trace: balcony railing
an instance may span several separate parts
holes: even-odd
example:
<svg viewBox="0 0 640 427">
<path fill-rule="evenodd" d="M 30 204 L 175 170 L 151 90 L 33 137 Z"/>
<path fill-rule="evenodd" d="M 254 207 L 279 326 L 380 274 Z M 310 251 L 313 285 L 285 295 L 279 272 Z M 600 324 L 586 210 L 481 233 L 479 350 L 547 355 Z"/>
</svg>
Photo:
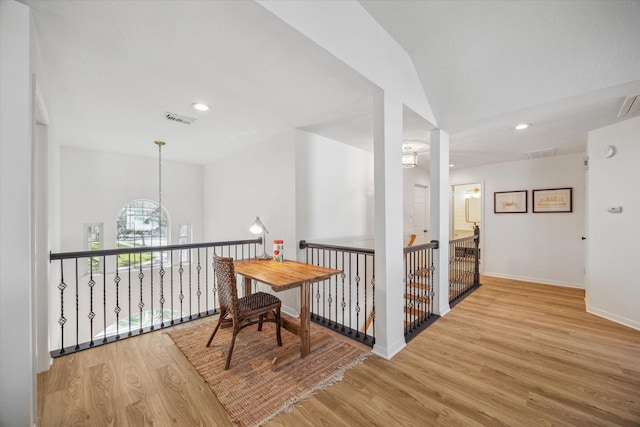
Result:
<svg viewBox="0 0 640 427">
<path fill-rule="evenodd" d="M 451 307 L 456 304 L 480 285 L 479 265 L 480 259 L 480 229 L 475 227 L 473 236 L 466 237 L 450 241 L 449 256 L 449 300 Z"/>
<path fill-rule="evenodd" d="M 104 344 L 158 329 L 219 313 L 217 286 L 211 260 L 214 252 L 219 255 L 242 259 L 255 257 L 257 246 L 263 239 L 248 240 L 91 251 L 58 253 L 51 253 L 52 277 L 56 277 L 59 300 L 58 333 L 53 332 L 51 341 L 56 347 L 50 354 L 55 357 Z M 100 271 L 94 271 L 93 265 L 101 265 Z"/>
<path fill-rule="evenodd" d="M 373 249 L 366 249 L 343 246 L 320 244 L 301 241 L 299 247 L 306 251 L 306 263 L 342 270 L 342 274 L 312 285 L 311 320 L 315 322 L 372 347 L 375 342 L 375 301 L 374 297 L 375 285 L 374 269 L 375 258 Z"/>
<path fill-rule="evenodd" d="M 434 312 L 434 295 L 435 297 L 433 278 L 436 270 L 434 262 L 434 250 L 439 249 L 439 242 L 434 240 L 426 244 L 404 248 L 404 317 L 404 335 L 407 342 L 439 318 Z"/>
</svg>

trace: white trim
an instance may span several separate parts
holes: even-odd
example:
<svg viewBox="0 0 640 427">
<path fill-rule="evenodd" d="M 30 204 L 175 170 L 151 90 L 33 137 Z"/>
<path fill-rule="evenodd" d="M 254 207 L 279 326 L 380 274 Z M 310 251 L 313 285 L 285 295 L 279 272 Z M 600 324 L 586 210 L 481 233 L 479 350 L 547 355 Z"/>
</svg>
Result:
<svg viewBox="0 0 640 427">
<path fill-rule="evenodd" d="M 584 284 L 580 283 L 567 282 L 559 281 L 552 281 L 544 279 L 513 275 L 505 274 L 490 272 L 485 272 L 482 276 L 488 276 L 492 277 L 509 279 L 534 283 L 559 286 L 583 289 L 585 288 Z"/>
<path fill-rule="evenodd" d="M 43 99 L 39 85 L 36 80 L 35 85 L 35 99 L 37 104 L 36 113 L 36 124 L 45 125 L 49 125 L 49 117 L 48 112 Z"/>
<path fill-rule="evenodd" d="M 373 350 L 373 353 L 388 360 L 389 360 L 401 351 L 407 345 L 404 339 L 398 341 L 394 344 L 388 348 L 384 348 L 375 343 Z"/>
<path fill-rule="evenodd" d="M 585 295 L 585 301 L 586 311 L 591 314 L 601 317 L 614 322 L 640 331 L 640 322 L 617 315 L 606 311 L 601 309 L 596 308 L 590 305 L 588 298 Z"/>
</svg>

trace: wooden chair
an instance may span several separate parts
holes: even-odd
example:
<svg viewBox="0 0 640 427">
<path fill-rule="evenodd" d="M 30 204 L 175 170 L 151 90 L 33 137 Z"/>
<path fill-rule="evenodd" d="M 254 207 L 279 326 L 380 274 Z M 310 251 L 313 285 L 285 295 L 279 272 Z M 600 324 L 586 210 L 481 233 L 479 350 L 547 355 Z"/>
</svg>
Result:
<svg viewBox="0 0 640 427">
<path fill-rule="evenodd" d="M 225 370 L 229 369 L 231 359 L 236 337 L 242 328 L 258 323 L 258 331 L 262 331 L 262 322 L 267 321 L 276 323 L 277 342 L 278 346 L 282 346 L 281 333 L 281 300 L 271 294 L 260 292 L 238 298 L 237 294 L 236 277 L 234 269 L 233 258 L 217 257 L 214 253 L 214 267 L 219 289 L 220 313 L 218 322 L 206 346 L 209 347 L 216 333 L 225 319 L 230 316 L 232 321 L 233 335 L 226 361 Z"/>
</svg>

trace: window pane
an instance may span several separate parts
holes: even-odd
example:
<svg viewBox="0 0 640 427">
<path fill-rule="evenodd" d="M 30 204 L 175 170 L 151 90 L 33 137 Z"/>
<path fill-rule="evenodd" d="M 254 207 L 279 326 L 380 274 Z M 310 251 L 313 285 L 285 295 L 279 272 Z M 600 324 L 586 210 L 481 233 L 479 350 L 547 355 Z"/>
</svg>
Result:
<svg viewBox="0 0 640 427">
<path fill-rule="evenodd" d="M 168 216 L 164 206 L 161 213 L 157 203 L 149 200 L 136 200 L 126 205 L 121 211 L 117 221 L 117 248 L 130 248 L 164 246 L 168 244 Z M 145 265 L 160 265 L 162 253 L 163 263 L 167 258 L 167 252 L 154 252 L 131 254 L 124 254 L 119 256 L 118 267 Z"/>
<path fill-rule="evenodd" d="M 86 248 L 88 250 L 99 250 L 103 248 L 102 235 L 103 224 L 85 224 Z M 102 272 L 101 257 L 90 257 L 92 258 L 87 258 L 86 273 L 95 273 Z"/>
</svg>

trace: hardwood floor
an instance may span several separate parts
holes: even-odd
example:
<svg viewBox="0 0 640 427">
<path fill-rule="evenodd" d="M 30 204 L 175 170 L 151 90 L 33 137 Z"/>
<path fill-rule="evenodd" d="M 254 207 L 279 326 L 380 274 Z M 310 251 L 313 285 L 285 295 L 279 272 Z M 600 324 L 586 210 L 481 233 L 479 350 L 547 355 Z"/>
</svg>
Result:
<svg viewBox="0 0 640 427">
<path fill-rule="evenodd" d="M 343 381 L 296 405 L 292 412 L 280 415 L 268 424 L 272 426 L 344 426 L 507 425 L 511 426 L 558 425 L 640 426 L 640 332 L 586 313 L 584 309 L 584 292 L 580 290 L 484 277 L 480 288 L 411 342 L 401 353 L 389 361 L 373 355 L 363 364 L 347 372 Z M 209 389 L 163 330 L 56 359 L 52 368 L 38 377 L 38 409 L 41 426 L 192 426 L 228 426 L 232 423 Z"/>
</svg>

